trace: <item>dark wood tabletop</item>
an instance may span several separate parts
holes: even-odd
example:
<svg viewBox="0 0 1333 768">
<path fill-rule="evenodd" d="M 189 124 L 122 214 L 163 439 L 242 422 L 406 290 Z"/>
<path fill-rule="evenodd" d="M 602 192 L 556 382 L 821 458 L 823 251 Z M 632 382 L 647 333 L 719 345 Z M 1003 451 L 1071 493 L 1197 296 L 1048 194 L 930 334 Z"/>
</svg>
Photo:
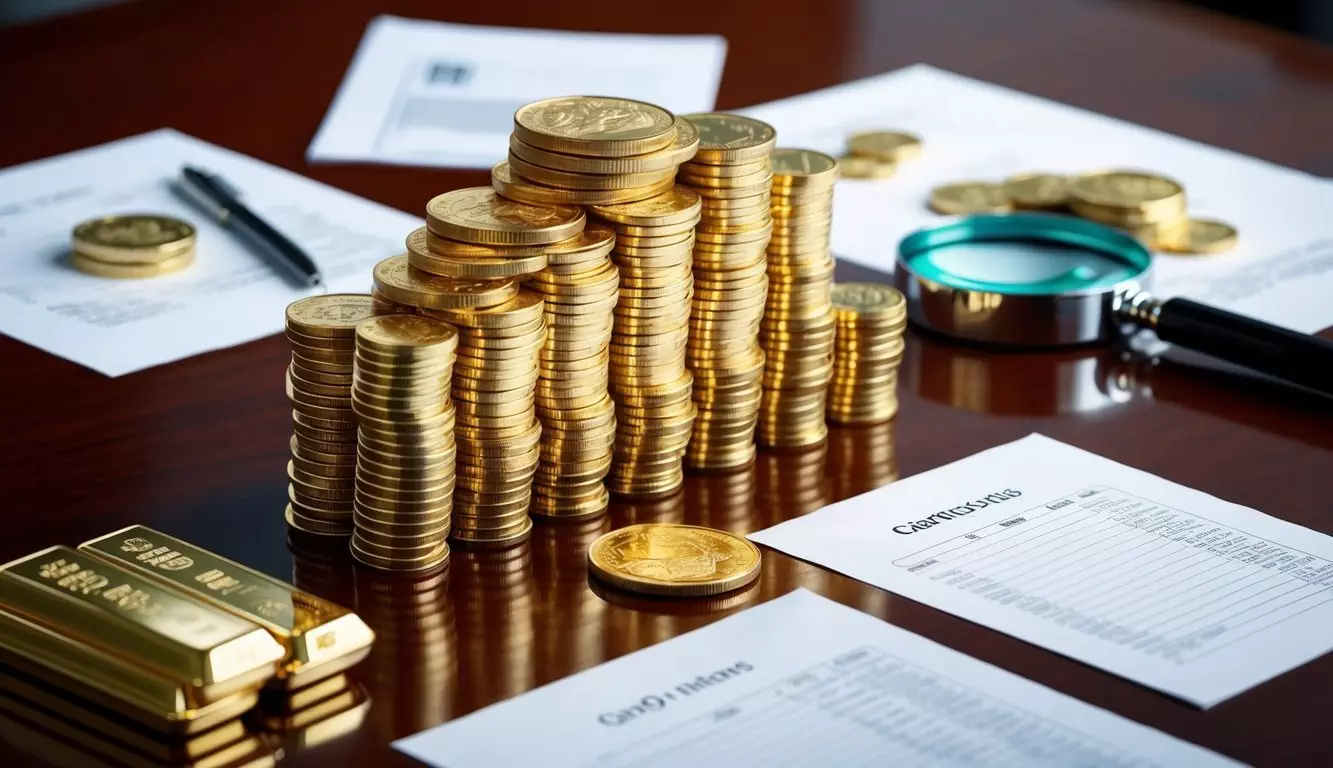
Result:
<svg viewBox="0 0 1333 768">
<path fill-rule="evenodd" d="M 1333 734 L 1328 725 L 1333 656 L 1324 657 L 1205 711 L 986 628 L 769 551 L 759 585 L 722 606 L 647 602 L 591 590 L 584 562 L 586 545 L 602 531 L 632 521 L 687 521 L 745 533 L 1036 431 L 1214 495 L 1326 533 L 1333 533 L 1333 408 L 1328 403 L 1242 379 L 1100 349 L 1051 354 L 991 354 L 910 336 L 895 421 L 880 426 L 834 429 L 826 446 L 802 453 L 762 453 L 754 467 L 733 475 L 693 477 L 676 497 L 647 503 L 616 502 L 608 519 L 578 526 L 539 525 L 529 545 L 499 553 L 454 552 L 448 577 L 410 583 L 353 569 L 343 551 L 288 537 L 283 515 L 290 421 L 281 381 L 290 350 L 281 335 L 114 379 L 0 336 L 0 562 L 54 543 L 72 544 L 134 522 L 149 524 L 353 606 L 381 633 L 372 657 L 355 671 L 373 700 L 362 726 L 335 742 L 303 749 L 291 739 L 283 764 L 334 766 L 413 764 L 387 743 L 804 586 L 1058 691 L 1246 762 L 1272 765 L 1333 764 Z M 378 13 L 495 25 L 651 33 L 717 33 L 730 42 L 718 108 L 740 108 L 921 61 L 1316 173 L 1333 173 L 1333 50 L 1277 32 L 1173 4 L 1059 0 L 819 0 L 680 0 L 668 4 L 516 0 L 500 3 L 143 0 L 0 31 L 0 168 L 167 125 L 412 213 L 445 189 L 486 183 L 486 173 L 352 165 L 308 165 L 303 156 L 369 20 Z M 0 745 L 0 765 L 31 765 L 37 760 Z M 843 279 L 870 273 L 842 264 Z"/>
</svg>

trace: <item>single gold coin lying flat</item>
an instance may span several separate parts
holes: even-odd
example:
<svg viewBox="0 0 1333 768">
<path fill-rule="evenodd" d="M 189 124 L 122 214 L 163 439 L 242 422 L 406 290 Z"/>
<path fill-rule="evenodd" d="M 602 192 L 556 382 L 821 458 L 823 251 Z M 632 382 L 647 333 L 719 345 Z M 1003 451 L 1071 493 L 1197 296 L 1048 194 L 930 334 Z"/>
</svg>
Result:
<svg viewBox="0 0 1333 768">
<path fill-rule="evenodd" d="M 754 581 L 759 575 L 761 560 L 760 550 L 744 538 L 723 531 L 697 526 L 662 523 L 629 525 L 604 535 L 593 542 L 588 551 L 589 568 L 595 576 L 614 586 L 638 593 L 682 597 L 715 595 L 737 589 Z"/>
<path fill-rule="evenodd" d="M 193 264 L 195 260 L 195 251 L 191 249 L 177 255 L 157 262 L 124 262 L 106 261 L 91 257 L 78 251 L 71 251 L 70 256 L 71 264 L 81 272 L 99 277 L 122 278 L 151 278 L 179 271 Z"/>
<path fill-rule="evenodd" d="M 394 314 L 376 316 L 357 323 L 356 335 L 378 348 L 408 347 L 413 348 L 451 348 L 457 344 L 458 331 L 446 322 L 417 315 Z"/>
<path fill-rule="evenodd" d="M 1067 206 L 1067 176 L 1045 173 L 1027 173 L 1010 177 L 1003 182 L 1003 190 L 1015 208 L 1030 210 L 1057 210 Z"/>
<path fill-rule="evenodd" d="M 307 336 L 330 338 L 354 336 L 356 324 L 374 315 L 373 298 L 366 294 L 327 294 L 298 300 L 288 305 L 285 313 L 287 327 Z"/>
<path fill-rule="evenodd" d="M 642 200 L 621 204 L 592 206 L 593 213 L 612 222 L 643 227 L 651 226 L 655 227 L 672 225 L 686 222 L 697 217 L 702 206 L 702 200 L 696 192 L 682 185 L 677 184 L 662 194 Z"/>
<path fill-rule="evenodd" d="M 859 315 L 890 315 L 904 310 L 904 297 L 901 292 L 889 286 L 875 283 L 859 282 L 835 283 L 831 293 L 831 300 L 835 309 L 851 311 Z"/>
<path fill-rule="evenodd" d="M 649 153 L 671 146 L 676 139 L 675 118 L 669 111 L 649 103 L 619 98 L 588 96 L 570 96 L 547 99 L 527 104 L 517 110 L 514 119 L 514 135 L 531 146 L 553 151 L 604 157 L 620 157 Z"/>
<path fill-rule="evenodd" d="M 789 181 L 794 185 L 812 186 L 832 183 L 836 180 L 838 172 L 838 161 L 828 155 L 811 150 L 802 149 L 778 148 L 772 154 L 772 172 L 775 184 L 783 177 L 789 177 Z"/>
<path fill-rule="evenodd" d="M 1153 173 L 1127 170 L 1111 170 L 1083 174 L 1072 178 L 1069 185 L 1069 196 L 1094 205 L 1118 208 L 1144 208 L 1161 206 L 1183 197 L 1184 189 L 1179 183 L 1167 177 Z"/>
<path fill-rule="evenodd" d="M 519 292 L 520 283 L 517 279 L 478 280 L 441 276 L 415 269 L 410 265 L 408 253 L 382 260 L 373 268 L 373 285 L 376 291 L 393 301 L 413 306 L 434 309 L 448 309 L 493 306 L 506 302 Z"/>
<path fill-rule="evenodd" d="M 932 189 L 929 200 L 929 207 L 937 213 L 950 215 L 984 213 L 1002 213 L 1011 211 L 1012 206 L 1002 187 L 993 183 L 981 181 L 965 181 L 942 185 Z"/>
<path fill-rule="evenodd" d="M 769 155 L 775 145 L 776 131 L 771 125 L 751 118 L 719 113 L 701 113 L 682 116 L 692 123 L 699 132 L 700 143 L 693 161 L 706 164 L 726 164 L 744 162 Z"/>
<path fill-rule="evenodd" d="M 918 157 L 922 150 L 921 139 L 917 135 L 905 132 L 889 131 L 871 131 L 854 134 L 848 140 L 848 152 L 855 156 L 865 157 L 885 162 L 897 162 Z"/>
<path fill-rule="evenodd" d="M 427 205 L 427 222 L 430 230 L 444 237 L 482 245 L 534 245 L 558 242 L 579 235 L 587 219 L 579 207 L 554 205 L 532 205 L 501 198 L 491 187 L 473 187 L 453 191 L 434 197 Z"/>
<path fill-rule="evenodd" d="M 1225 252 L 1235 247 L 1238 240 L 1237 230 L 1230 224 L 1222 221 L 1205 219 L 1189 219 L 1187 235 L 1179 241 L 1167 244 L 1164 249 L 1175 253 L 1206 254 Z"/>
<path fill-rule="evenodd" d="M 83 222 L 76 226 L 72 234 L 72 248 L 91 259 L 107 262 L 156 263 L 177 256 L 194 247 L 196 240 L 196 229 L 188 222 L 168 216 L 149 214 L 130 214 L 103 217 Z"/>
<path fill-rule="evenodd" d="M 838 172 L 841 178 L 866 179 L 874 179 L 885 178 L 895 175 L 897 168 L 897 163 L 890 161 L 884 161 L 868 157 L 852 155 L 846 155 L 838 159 Z"/>
</svg>

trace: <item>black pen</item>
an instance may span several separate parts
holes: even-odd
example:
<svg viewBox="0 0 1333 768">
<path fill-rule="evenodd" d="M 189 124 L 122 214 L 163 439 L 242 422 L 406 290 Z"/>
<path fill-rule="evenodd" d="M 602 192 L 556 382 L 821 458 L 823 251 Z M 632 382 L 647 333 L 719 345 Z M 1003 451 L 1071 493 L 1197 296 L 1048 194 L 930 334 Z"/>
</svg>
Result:
<svg viewBox="0 0 1333 768">
<path fill-rule="evenodd" d="M 215 219 L 224 227 L 233 228 L 264 253 L 266 257 L 302 287 L 313 287 L 322 284 L 322 279 L 314 261 L 293 242 L 241 202 L 240 193 L 220 176 L 188 166 L 183 166 L 180 180 L 172 186 L 180 195 Z"/>
</svg>

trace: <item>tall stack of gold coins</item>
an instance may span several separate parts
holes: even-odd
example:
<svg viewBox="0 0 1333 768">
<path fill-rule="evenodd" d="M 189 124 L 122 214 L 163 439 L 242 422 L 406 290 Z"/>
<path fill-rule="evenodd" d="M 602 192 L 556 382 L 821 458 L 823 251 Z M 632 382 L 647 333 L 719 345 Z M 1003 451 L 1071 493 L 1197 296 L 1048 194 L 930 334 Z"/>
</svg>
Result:
<svg viewBox="0 0 1333 768">
<path fill-rule="evenodd" d="M 591 212 L 617 231 L 617 243 L 611 256 L 621 271 L 621 296 L 615 309 L 611 350 L 611 392 L 618 412 L 615 459 L 608 483 L 611 492 L 638 499 L 672 495 L 684 481 L 682 462 L 697 411 L 691 396 L 693 377 L 686 368 L 685 351 L 688 339 L 693 284 L 691 254 L 694 243 L 693 227 L 698 222 L 701 203 L 698 194 L 678 185 L 671 192 L 640 202 L 594 207 Z"/>
<path fill-rule="evenodd" d="M 753 119 L 724 114 L 701 114 L 685 116 L 700 133 L 700 148 L 692 161 L 681 166 L 677 179 L 702 197 L 701 218 L 696 228 L 692 270 L 695 285 L 686 361 L 694 377 L 693 399 L 699 409 L 684 462 L 696 469 L 729 469 L 751 463 L 755 454 L 754 434 L 759 415 L 765 359 L 758 340 L 759 323 L 764 313 L 768 284 L 765 250 L 774 226 L 770 214 L 770 187 L 773 178 L 770 157 L 777 135 L 771 126 Z"/>
<path fill-rule="evenodd" d="M 906 325 L 906 307 L 903 295 L 891 287 L 874 283 L 835 283 L 832 295 L 836 324 L 832 379 L 830 383 L 826 415 L 829 420 L 839 424 L 870 424 L 890 420 L 897 412 L 897 370 L 902 361 L 905 344 L 902 338 Z"/>
<path fill-rule="evenodd" d="M 137 214 L 110 216 L 82 222 L 73 230 L 70 263 L 79 271 L 99 277 L 124 278 L 147 278 L 176 272 L 193 264 L 196 256 L 196 230 L 189 222 L 162 215 Z"/>
<path fill-rule="evenodd" d="M 449 386 L 459 334 L 451 325 L 425 317 L 407 314 L 374 316 L 356 325 L 355 365 L 351 399 L 359 427 L 351 551 L 357 561 L 380 569 L 416 571 L 434 568 L 447 560 L 455 472 L 454 409 L 449 398 Z"/>
<path fill-rule="evenodd" d="M 373 315 L 372 299 L 367 295 L 331 294 L 298 300 L 287 307 L 285 314 L 286 332 L 294 350 L 286 381 L 287 394 L 293 405 L 289 497 L 286 519 L 292 527 L 313 534 L 346 536 L 352 534 L 353 490 L 357 450 L 357 425 L 352 408 L 351 394 L 356 324 Z"/>
<path fill-rule="evenodd" d="M 773 235 L 768 245 L 768 301 L 761 330 L 761 340 L 767 359 L 757 440 L 762 444 L 777 447 L 800 447 L 820 442 L 828 435 L 824 417 L 834 341 L 834 318 L 830 295 L 835 262 L 829 246 L 833 192 L 838 173 L 838 162 L 829 156 L 809 150 L 784 148 L 774 151 L 772 193 Z"/>
</svg>

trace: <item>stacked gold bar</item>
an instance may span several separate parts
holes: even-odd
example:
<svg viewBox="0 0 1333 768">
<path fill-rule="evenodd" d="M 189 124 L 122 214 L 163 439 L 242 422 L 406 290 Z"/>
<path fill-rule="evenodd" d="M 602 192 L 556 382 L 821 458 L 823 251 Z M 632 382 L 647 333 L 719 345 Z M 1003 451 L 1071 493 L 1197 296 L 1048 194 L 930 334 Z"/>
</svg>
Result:
<svg viewBox="0 0 1333 768">
<path fill-rule="evenodd" d="M 691 398 L 693 378 L 686 367 L 685 352 L 688 339 L 693 280 L 691 255 L 701 204 L 698 194 L 678 185 L 669 193 L 640 202 L 592 208 L 594 214 L 615 229 L 618 238 L 612 255 L 621 275 L 620 301 L 615 308 L 610 360 L 612 396 L 616 403 L 617 427 L 615 458 L 608 484 L 612 493 L 641 498 L 671 495 L 684 481 L 682 462 L 697 411 Z"/>
<path fill-rule="evenodd" d="M 298 300 L 287 307 L 285 314 L 286 332 L 294 350 L 286 378 L 286 392 L 293 405 L 292 458 L 288 466 L 289 502 L 285 515 L 290 526 L 312 534 L 345 536 L 351 535 L 357 428 L 351 401 L 351 391 L 356 324 L 374 314 L 373 303 L 369 295 L 333 294 Z"/>
<path fill-rule="evenodd" d="M 830 244 L 833 188 L 838 176 L 838 162 L 831 157 L 811 150 L 782 148 L 774 151 L 772 193 L 773 235 L 768 245 L 769 294 L 760 336 L 767 359 L 758 433 L 759 443 L 772 447 L 793 448 L 815 444 L 826 438 L 825 410 L 834 340 L 834 316 L 830 297 L 834 267 Z"/>
<path fill-rule="evenodd" d="M 838 424 L 870 424 L 889 420 L 896 414 L 898 406 L 896 392 L 898 368 L 902 360 L 905 344 L 902 338 L 906 325 L 906 307 L 903 295 L 893 288 L 875 283 L 841 283 L 834 286 L 832 297 L 835 311 L 836 331 L 833 360 L 833 374 L 829 387 L 826 418 Z"/>
<path fill-rule="evenodd" d="M 448 560 L 449 553 L 445 539 L 449 535 L 455 475 L 455 412 L 448 393 L 459 333 L 449 324 L 417 315 L 398 314 L 373 317 L 358 324 L 352 400 L 359 424 L 352 553 L 359 562 L 385 570 L 429 570 Z"/>
<path fill-rule="evenodd" d="M 777 136 L 771 126 L 753 119 L 724 114 L 700 114 L 686 116 L 700 134 L 700 147 L 692 162 L 682 165 L 677 180 L 701 196 L 701 218 L 697 224 L 691 269 L 695 285 L 686 360 L 694 378 L 693 398 L 698 410 L 684 461 L 695 469 L 727 469 L 749 464 L 755 457 L 754 431 L 759 417 L 765 357 L 757 339 L 769 285 L 765 251 L 773 227 L 770 211 L 770 186 L 773 178 L 770 157 Z"/>
</svg>

